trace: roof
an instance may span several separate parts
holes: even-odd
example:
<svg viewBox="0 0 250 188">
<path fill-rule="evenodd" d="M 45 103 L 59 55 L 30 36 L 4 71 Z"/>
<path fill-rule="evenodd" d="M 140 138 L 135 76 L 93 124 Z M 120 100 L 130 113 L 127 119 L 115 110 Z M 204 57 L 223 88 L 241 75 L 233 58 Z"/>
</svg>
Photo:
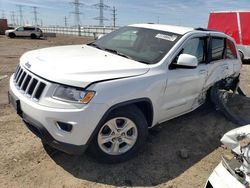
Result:
<svg viewBox="0 0 250 188">
<path fill-rule="evenodd" d="M 190 31 L 194 30 L 194 28 L 187 27 L 175 26 L 170 25 L 154 24 L 133 24 L 128 26 L 137 27 L 145 28 L 149 29 L 160 30 L 168 32 L 172 32 L 177 34 L 181 34 L 182 35 Z"/>
</svg>

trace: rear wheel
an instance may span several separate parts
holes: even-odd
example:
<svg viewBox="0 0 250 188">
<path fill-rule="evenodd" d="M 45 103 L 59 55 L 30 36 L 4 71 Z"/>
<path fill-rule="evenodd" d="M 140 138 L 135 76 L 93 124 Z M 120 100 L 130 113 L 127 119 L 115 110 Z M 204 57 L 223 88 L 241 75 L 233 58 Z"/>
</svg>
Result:
<svg viewBox="0 0 250 188">
<path fill-rule="evenodd" d="M 99 161 L 110 163 L 115 163 L 125 161 L 131 158 L 137 154 L 140 149 L 144 144 L 146 140 L 148 132 L 148 128 L 146 120 L 144 116 L 140 110 L 135 106 L 132 106 L 124 108 L 118 109 L 110 114 L 106 119 L 97 132 L 90 146 L 90 153 Z"/>
<path fill-rule="evenodd" d="M 17 36 L 13 33 L 9 33 L 8 37 L 9 36 L 11 38 L 15 38 Z"/>
</svg>

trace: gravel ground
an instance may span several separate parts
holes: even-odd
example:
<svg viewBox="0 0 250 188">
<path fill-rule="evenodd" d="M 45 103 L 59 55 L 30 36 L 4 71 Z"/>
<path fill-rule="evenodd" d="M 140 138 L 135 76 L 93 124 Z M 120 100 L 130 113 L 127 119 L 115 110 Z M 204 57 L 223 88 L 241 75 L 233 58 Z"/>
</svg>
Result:
<svg viewBox="0 0 250 188">
<path fill-rule="evenodd" d="M 219 140 L 224 133 L 236 126 L 214 110 L 208 103 L 204 105 L 196 111 L 162 124 L 158 127 L 150 131 L 147 143 L 145 147 L 136 158 L 121 164 L 110 165 L 97 163 L 97 162 L 85 155 L 79 156 L 72 156 L 59 152 L 44 148 L 39 139 L 29 131 L 8 103 L 7 95 L 9 78 L 15 69 L 18 63 L 20 55 L 29 50 L 51 46 L 69 44 L 80 44 L 93 40 L 89 38 L 59 36 L 55 38 L 49 38 L 45 40 L 17 39 L 9 39 L 0 35 L 0 133 L 0 187 L 78 187 L 107 187 L 114 186 L 123 187 L 152 186 L 172 188 L 194 188 L 203 187 L 208 177 L 216 165 L 219 163 L 221 154 L 228 152 L 223 149 Z M 233 104 L 235 109 L 246 116 L 250 117 L 250 99 L 242 97 L 237 97 Z M 248 96 L 250 96 L 250 65 L 247 64 L 242 67 L 241 86 Z M 187 155 L 186 158 L 181 157 L 180 153 Z"/>
</svg>

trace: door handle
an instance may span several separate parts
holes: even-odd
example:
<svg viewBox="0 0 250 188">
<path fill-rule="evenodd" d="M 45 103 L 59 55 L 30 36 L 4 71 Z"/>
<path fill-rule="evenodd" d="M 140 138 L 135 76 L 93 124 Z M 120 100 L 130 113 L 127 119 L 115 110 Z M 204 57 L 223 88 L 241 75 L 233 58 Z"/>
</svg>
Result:
<svg viewBox="0 0 250 188">
<path fill-rule="evenodd" d="M 199 74 L 205 74 L 206 72 L 206 70 L 201 70 L 200 69 Z"/>
<path fill-rule="evenodd" d="M 224 69 L 225 70 L 229 69 L 228 65 L 225 65 L 221 67 Z"/>
</svg>

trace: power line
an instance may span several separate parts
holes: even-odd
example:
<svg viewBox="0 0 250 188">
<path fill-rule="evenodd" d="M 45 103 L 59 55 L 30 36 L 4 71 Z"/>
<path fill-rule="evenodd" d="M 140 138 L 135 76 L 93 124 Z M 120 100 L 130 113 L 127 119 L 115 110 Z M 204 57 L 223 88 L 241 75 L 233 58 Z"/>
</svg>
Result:
<svg viewBox="0 0 250 188">
<path fill-rule="evenodd" d="M 37 26 L 38 24 L 38 19 L 37 15 L 38 13 L 37 9 L 39 9 L 35 6 L 33 6 L 32 9 L 33 9 L 32 13 L 34 14 L 34 25 Z"/>
<path fill-rule="evenodd" d="M 74 12 L 72 12 L 75 16 L 75 25 L 79 27 L 81 24 L 80 15 L 83 13 L 81 12 L 80 11 L 80 6 L 84 5 L 82 4 L 84 3 L 80 3 L 79 0 L 73 0 L 75 1 L 71 2 L 74 6 Z"/>
<path fill-rule="evenodd" d="M 94 19 L 99 20 L 99 26 L 104 26 L 104 21 L 107 20 L 108 20 L 108 19 L 104 17 L 104 10 L 106 10 L 110 8 L 108 5 L 104 4 L 103 0 L 100 0 L 100 2 L 96 4 L 92 5 L 95 7 L 98 9 L 99 9 L 99 17 L 94 18 Z"/>
<path fill-rule="evenodd" d="M 117 13 L 116 14 L 117 10 L 114 6 L 112 10 L 113 24 L 114 29 L 116 26 L 116 21 L 117 17 L 116 19 Z"/>
</svg>

